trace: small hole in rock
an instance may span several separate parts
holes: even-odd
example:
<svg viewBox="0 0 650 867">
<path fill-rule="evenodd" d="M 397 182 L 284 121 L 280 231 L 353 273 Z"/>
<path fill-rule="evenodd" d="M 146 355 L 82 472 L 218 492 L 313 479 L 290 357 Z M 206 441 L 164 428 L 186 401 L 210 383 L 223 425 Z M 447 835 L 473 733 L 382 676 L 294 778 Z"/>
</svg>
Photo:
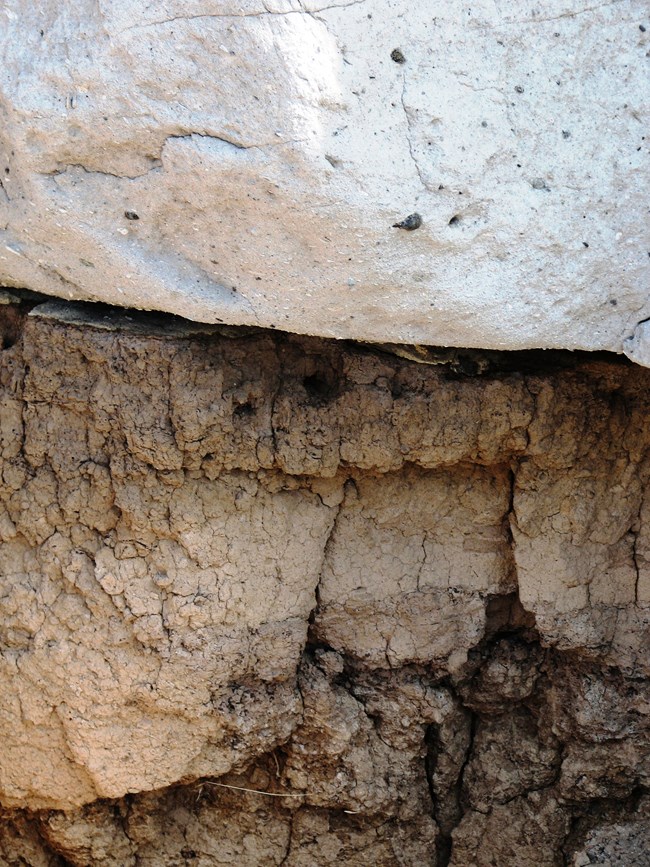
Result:
<svg viewBox="0 0 650 867">
<path fill-rule="evenodd" d="M 308 396 L 312 402 L 319 403 L 326 401 L 335 395 L 335 389 L 333 384 L 328 376 L 322 373 L 317 373 L 306 376 L 303 380 L 303 386 Z"/>
<path fill-rule="evenodd" d="M 452 216 L 449 221 L 448 224 L 450 226 L 458 224 L 460 221 L 460 215 L 456 214 L 457 215 Z"/>
<path fill-rule="evenodd" d="M 15 304 L 3 305 L 0 314 L 0 352 L 11 348 L 17 343 L 20 338 L 25 320 L 28 310 L 21 305 Z"/>
<path fill-rule="evenodd" d="M 399 48 L 395 48 L 391 53 L 391 59 L 395 62 L 401 64 L 405 63 L 406 58 L 403 53 Z"/>
<path fill-rule="evenodd" d="M 251 402 L 247 401 L 244 403 L 239 405 L 234 409 L 233 414 L 239 417 L 248 417 L 254 414 L 255 410 Z"/>
</svg>

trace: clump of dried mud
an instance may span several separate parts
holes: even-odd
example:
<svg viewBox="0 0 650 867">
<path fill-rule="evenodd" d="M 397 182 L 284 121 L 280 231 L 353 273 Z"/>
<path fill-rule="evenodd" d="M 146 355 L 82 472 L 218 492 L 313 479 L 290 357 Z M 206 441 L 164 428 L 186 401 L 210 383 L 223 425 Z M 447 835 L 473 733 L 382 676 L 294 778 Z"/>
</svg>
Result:
<svg viewBox="0 0 650 867">
<path fill-rule="evenodd" d="M 57 304 L 28 308 L 7 304 L 0 367 L 0 738 L 0 864 L 124 867 L 170 865 L 437 865 L 645 865 L 650 841 L 650 655 L 650 513 L 647 499 L 650 373 L 617 360 L 531 353 L 504 357 L 475 354 L 441 365 L 418 364 L 367 348 L 264 332 L 204 328 L 181 321 Z"/>
</svg>

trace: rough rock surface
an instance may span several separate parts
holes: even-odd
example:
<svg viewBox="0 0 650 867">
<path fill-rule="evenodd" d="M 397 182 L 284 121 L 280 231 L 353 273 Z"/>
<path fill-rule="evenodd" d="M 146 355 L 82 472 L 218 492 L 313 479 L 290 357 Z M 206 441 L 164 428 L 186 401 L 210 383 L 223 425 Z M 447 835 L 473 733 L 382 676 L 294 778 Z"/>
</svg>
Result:
<svg viewBox="0 0 650 867">
<path fill-rule="evenodd" d="M 645 0 L 551 0 L 510 3 L 388 0 L 165 0 L 147 4 L 128 0 L 5 0 L 0 15 L 0 281 L 57 296 L 169 311 L 195 320 L 274 327 L 293 332 L 371 341 L 493 348 L 559 347 L 621 351 L 650 366 L 648 320 L 648 59 L 650 24 Z M 394 227 L 417 212 L 422 224 L 414 231 Z"/>
<path fill-rule="evenodd" d="M 650 632 L 650 520 L 648 508 L 650 373 L 609 356 L 588 361 L 567 354 L 461 354 L 445 365 L 420 365 L 368 348 L 264 331 L 202 326 L 169 318 L 55 304 L 30 303 L 0 307 L 4 350 L 0 354 L 0 741 L 0 865 L 44 867 L 156 867 L 163 865 L 370 865 L 374 867 L 646 864 L 650 833 Z"/>
</svg>

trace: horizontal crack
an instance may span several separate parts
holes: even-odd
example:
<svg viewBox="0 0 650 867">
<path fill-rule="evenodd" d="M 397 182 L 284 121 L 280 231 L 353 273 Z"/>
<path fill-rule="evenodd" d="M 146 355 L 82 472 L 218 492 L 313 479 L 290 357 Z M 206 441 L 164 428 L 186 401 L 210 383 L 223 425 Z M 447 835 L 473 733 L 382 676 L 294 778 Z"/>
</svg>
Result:
<svg viewBox="0 0 650 867">
<path fill-rule="evenodd" d="M 200 13 L 193 15 L 181 15 L 144 23 L 131 25 L 114 35 L 121 35 L 132 30 L 158 26 L 179 21 L 186 21 L 212 19 L 238 19 L 272 17 L 283 17 L 291 15 L 306 15 L 310 16 L 334 9 L 343 9 L 359 5 L 367 0 L 353 0 L 353 2 L 341 4 L 333 4 L 309 10 L 303 8 L 294 10 L 274 11 L 267 9 L 258 12 L 238 13 Z"/>
<path fill-rule="evenodd" d="M 160 157 L 151 159 L 151 167 L 142 172 L 130 174 L 109 171 L 105 169 L 92 169 L 81 163 L 61 163 L 55 170 L 39 172 L 45 176 L 57 176 L 65 174 L 71 169 L 78 169 L 89 175 L 100 175 L 122 179 L 134 180 L 147 176 L 153 171 L 163 168 L 162 155 L 166 144 L 172 140 L 180 140 L 196 138 L 208 139 L 225 144 L 235 149 L 244 151 L 258 149 L 264 149 L 303 142 L 305 139 L 283 139 L 275 141 L 247 144 L 239 140 L 234 140 L 223 135 L 218 135 L 200 131 L 189 131 L 167 135 L 163 140 L 160 149 Z"/>
<path fill-rule="evenodd" d="M 121 174 L 117 172 L 112 172 L 107 170 L 91 169 L 80 163 L 73 163 L 61 164 L 56 170 L 39 172 L 39 174 L 46 176 L 58 176 L 66 173 L 71 169 L 78 169 L 87 174 L 91 174 L 102 175 L 122 179 L 129 179 L 134 180 L 146 176 L 152 171 L 161 167 L 160 161 L 156 160 L 154 165 L 149 169 L 143 172 L 134 174 Z"/>
<path fill-rule="evenodd" d="M 609 7 L 622 4 L 623 0 L 608 0 L 610 1 L 584 9 L 566 12 L 555 16 L 543 17 L 536 17 L 510 22 L 510 26 L 516 25 L 542 23 L 555 21 L 567 18 L 573 18 Z"/>
</svg>

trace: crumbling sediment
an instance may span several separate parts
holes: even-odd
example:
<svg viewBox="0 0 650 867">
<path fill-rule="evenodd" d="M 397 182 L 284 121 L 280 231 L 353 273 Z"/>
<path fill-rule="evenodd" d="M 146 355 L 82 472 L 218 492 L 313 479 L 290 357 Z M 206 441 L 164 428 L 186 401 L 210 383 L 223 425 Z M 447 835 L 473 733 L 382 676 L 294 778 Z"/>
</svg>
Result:
<svg viewBox="0 0 650 867">
<path fill-rule="evenodd" d="M 2 738 L 0 863 L 40 865 L 381 865 L 530 865 L 643 864 L 650 837 L 648 718 L 650 711 L 648 519 L 648 372 L 613 357 L 532 354 L 468 356 L 460 363 L 421 365 L 366 347 L 257 330 L 228 330 L 140 314 L 58 304 L 34 307 L 6 304 L 4 350 L 0 355 L 1 512 L 0 517 L 0 734 Z"/>
</svg>

